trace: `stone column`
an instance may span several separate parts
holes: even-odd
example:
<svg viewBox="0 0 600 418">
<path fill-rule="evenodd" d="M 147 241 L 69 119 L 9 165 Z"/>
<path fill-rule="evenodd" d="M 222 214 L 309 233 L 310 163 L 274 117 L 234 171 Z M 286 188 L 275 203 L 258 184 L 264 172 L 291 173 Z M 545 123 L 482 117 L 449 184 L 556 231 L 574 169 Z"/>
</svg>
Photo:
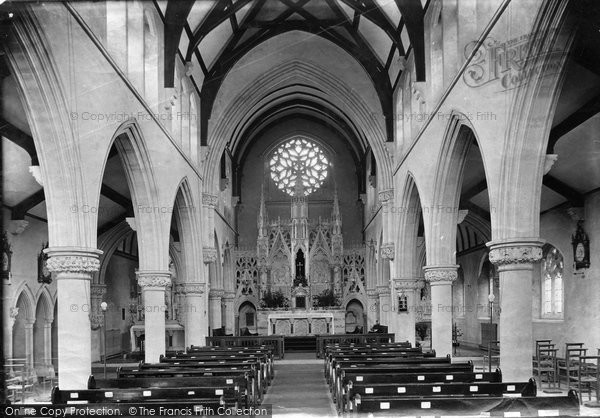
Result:
<svg viewBox="0 0 600 418">
<path fill-rule="evenodd" d="M 13 330 L 15 322 L 19 312 L 19 307 L 10 307 L 8 328 L 5 332 L 4 337 L 4 353 L 6 358 L 13 358 Z"/>
<path fill-rule="evenodd" d="M 425 280 L 429 281 L 431 288 L 431 299 L 432 311 L 431 315 L 432 325 L 431 334 L 432 344 L 432 348 L 436 350 L 437 356 L 445 356 L 453 353 L 452 346 L 452 283 L 457 277 L 457 265 L 424 266 Z"/>
<path fill-rule="evenodd" d="M 507 240 L 500 242 L 491 242 L 486 245 L 490 248 L 489 260 L 498 267 L 500 282 L 500 289 L 502 296 L 500 314 L 499 332 L 500 350 L 500 367 L 502 371 L 504 381 L 527 381 L 533 374 L 532 366 L 533 346 L 532 315 L 531 303 L 532 299 L 532 278 L 534 266 L 542 257 L 542 242 L 536 238 Z"/>
<path fill-rule="evenodd" d="M 222 324 L 221 311 L 221 303 L 224 292 L 222 289 L 210 289 L 209 296 L 209 313 L 210 327 L 212 331 L 220 328 Z"/>
<path fill-rule="evenodd" d="M 47 320 L 44 324 L 44 365 L 46 369 L 52 365 L 52 335 L 51 330 L 52 332 L 52 322 Z"/>
<path fill-rule="evenodd" d="M 226 334 L 233 334 L 235 329 L 235 322 L 234 307 L 235 291 L 225 291 L 223 297 L 222 302 L 223 324 L 225 326 L 225 330 Z"/>
<path fill-rule="evenodd" d="M 215 277 L 211 277 L 211 265 L 217 262 L 217 252 L 216 248 L 212 247 L 203 247 L 203 260 L 205 272 L 205 276 L 206 280 L 210 285 L 214 285 L 218 279 Z M 211 307 L 213 306 L 210 300 L 211 296 L 210 291 L 208 295 L 209 313 L 209 323 L 212 330 L 213 318 Z M 216 269 L 212 269 L 215 273 L 216 275 Z"/>
<path fill-rule="evenodd" d="M 90 317 L 91 325 L 92 329 L 97 329 L 103 325 L 103 315 L 100 304 L 103 300 L 106 293 L 106 284 L 92 283 L 90 286 L 91 297 L 90 310 Z"/>
<path fill-rule="evenodd" d="M 34 345 L 33 340 L 34 342 L 34 322 L 27 322 L 24 324 L 25 334 L 25 343 L 26 365 L 32 370 L 34 366 Z"/>
<path fill-rule="evenodd" d="M 99 256 L 102 252 L 95 249 L 89 249 L 69 247 L 58 247 L 44 250 L 49 256 L 47 264 L 48 269 L 55 274 L 57 286 L 58 354 L 58 386 L 64 390 L 78 390 L 87 388 L 87 381 L 91 371 L 91 331 L 89 313 L 87 307 L 90 302 L 90 284 L 93 274 L 99 270 Z"/>
<path fill-rule="evenodd" d="M 417 298 L 417 293 L 420 288 L 420 285 L 417 279 L 397 279 L 393 281 L 395 302 L 394 300 L 395 311 L 391 315 L 390 332 L 394 333 L 396 341 L 409 341 L 414 347 L 416 343 L 415 323 L 416 325 L 416 312 L 418 303 Z M 399 312 L 398 298 L 403 295 L 407 297 L 407 311 Z"/>
<path fill-rule="evenodd" d="M 391 290 L 389 285 L 385 284 L 386 285 L 378 285 L 377 289 L 379 300 L 379 320 L 381 325 L 389 326 L 390 324 L 391 298 Z"/>
<path fill-rule="evenodd" d="M 184 326 L 185 330 L 185 346 L 190 347 L 191 345 L 202 346 L 206 345 L 205 337 L 207 336 L 208 328 L 208 324 L 206 312 L 205 296 L 206 286 L 204 283 L 181 283 L 181 291 L 185 296 L 185 301 L 183 309 L 185 313 L 185 322 Z"/>
<path fill-rule="evenodd" d="M 370 330 L 375 323 L 375 322 L 380 320 L 379 313 L 379 292 L 375 289 L 367 289 L 366 291 L 368 303 L 367 312 L 367 326 Z"/>
<path fill-rule="evenodd" d="M 203 236 L 203 246 L 208 247 L 213 246 L 215 241 L 214 238 L 214 222 L 215 210 L 218 206 L 218 196 L 207 193 L 202 193 L 203 219 L 203 230 L 207 232 Z"/>
<path fill-rule="evenodd" d="M 166 350 L 165 331 L 165 313 L 166 309 L 165 298 L 165 289 L 171 282 L 171 275 L 170 271 L 137 271 L 137 278 L 138 284 L 142 289 L 142 295 L 144 307 L 145 320 L 144 324 L 145 334 L 145 341 L 144 346 L 146 363 L 155 363 L 159 362 L 160 355 L 164 355 Z"/>
<path fill-rule="evenodd" d="M 333 273 L 333 291 L 335 296 L 341 299 L 342 293 L 343 293 L 342 286 L 343 285 L 342 280 L 342 269 L 341 262 L 337 262 L 332 265 Z M 364 308 L 368 310 L 368 307 Z"/>
</svg>

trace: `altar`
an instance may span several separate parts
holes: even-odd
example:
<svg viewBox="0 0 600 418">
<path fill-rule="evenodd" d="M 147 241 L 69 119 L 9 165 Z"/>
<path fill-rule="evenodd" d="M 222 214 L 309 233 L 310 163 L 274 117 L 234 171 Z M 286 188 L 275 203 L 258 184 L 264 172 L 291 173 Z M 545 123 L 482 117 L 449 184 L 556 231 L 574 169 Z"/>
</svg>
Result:
<svg viewBox="0 0 600 418">
<path fill-rule="evenodd" d="M 318 309 L 314 310 L 259 310 L 257 314 L 259 333 L 262 335 L 268 335 L 301 336 L 335 334 L 344 332 L 345 324 L 345 311 L 341 309 L 333 309 L 321 310 Z"/>
</svg>

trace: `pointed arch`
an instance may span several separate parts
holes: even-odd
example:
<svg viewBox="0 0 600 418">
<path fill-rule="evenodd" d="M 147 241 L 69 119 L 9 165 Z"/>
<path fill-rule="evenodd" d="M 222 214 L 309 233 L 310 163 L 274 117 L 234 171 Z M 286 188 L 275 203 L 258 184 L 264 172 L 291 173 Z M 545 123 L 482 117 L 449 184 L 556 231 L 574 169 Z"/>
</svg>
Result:
<svg viewBox="0 0 600 418">
<path fill-rule="evenodd" d="M 471 123 L 466 115 L 457 111 L 453 111 L 446 128 L 437 161 L 432 207 L 429 226 L 426 230 L 429 257 L 429 263 L 433 265 L 450 265 L 456 263 L 456 244 L 457 224 L 459 213 L 460 195 L 463 182 L 463 175 L 467 160 L 467 156 L 471 147 L 475 144 L 481 149 L 477 136 Z M 482 155 L 485 177 L 488 178 L 485 156 Z M 492 207 L 494 202 L 490 199 Z"/>
<path fill-rule="evenodd" d="M 423 214 L 421 196 L 413 173 L 407 172 L 403 187 L 400 193 L 400 200 L 398 204 L 399 215 L 398 219 L 397 246 L 397 255 L 398 265 L 396 273 L 398 278 L 407 280 L 422 277 L 422 273 L 419 267 L 419 245 L 418 238 L 419 228 L 421 221 L 426 222 Z M 427 240 L 425 242 L 423 253 L 425 253 Z"/>
<path fill-rule="evenodd" d="M 22 318 L 26 321 L 31 323 L 35 320 L 36 308 L 36 299 L 33 293 L 30 288 L 26 282 L 21 282 L 15 293 L 12 308 L 19 308 L 18 316 L 19 315 L 23 314 Z"/>
<path fill-rule="evenodd" d="M 201 225 L 199 219 L 198 207 L 195 200 L 187 177 L 184 177 L 180 182 L 176 190 L 173 200 L 174 202 L 172 215 L 177 227 L 181 244 L 182 267 L 178 272 L 182 277 L 183 281 L 191 282 L 199 280 L 193 276 L 198 272 L 203 270 L 199 260 L 199 255 L 201 252 L 201 244 L 198 239 L 201 235 Z M 169 220 L 169 226 L 172 220 Z"/>
<path fill-rule="evenodd" d="M 274 67 L 246 85 L 229 103 L 215 119 L 215 125 L 210 130 L 207 142 L 211 148 L 205 168 L 204 177 L 208 190 L 218 190 L 218 179 L 220 158 L 228 140 L 235 142 L 236 138 L 244 134 L 245 130 L 272 107 L 278 105 L 285 96 L 291 94 L 285 84 L 297 85 L 301 84 L 306 92 L 298 92 L 296 86 L 294 95 L 305 96 L 313 102 L 324 105 L 346 121 L 355 131 L 357 137 L 370 145 L 377 159 L 382 190 L 392 188 L 392 161 L 385 146 L 386 138 L 385 129 L 377 118 L 373 117 L 373 111 L 363 99 L 337 77 L 326 69 L 312 63 L 296 60 L 290 60 Z M 327 102 L 328 97 L 335 97 L 336 103 Z"/>
<path fill-rule="evenodd" d="M 36 319 L 41 310 L 43 310 L 44 318 L 46 322 L 52 322 L 54 318 L 54 302 L 52 296 L 49 291 L 47 286 L 41 286 L 37 293 L 35 305 L 36 307 Z"/>
<path fill-rule="evenodd" d="M 103 284 L 105 283 L 105 277 L 109 262 L 112 256 L 122 241 L 130 234 L 134 232 L 126 221 L 123 221 L 118 224 L 98 237 L 98 249 L 104 251 L 100 257 L 100 267 L 98 272 L 94 276 L 94 283 Z"/>
<path fill-rule="evenodd" d="M 131 194 L 135 218 L 139 252 L 139 270 L 168 270 L 168 234 L 164 233 L 161 211 L 156 209 L 161 207 L 157 199 L 158 191 L 150 156 L 146 143 L 139 125 L 135 119 L 128 119 L 116 129 L 111 142 L 116 148 L 124 170 L 129 189 Z M 102 172 L 104 172 L 108 159 L 109 145 L 104 161 Z M 98 189 L 98 198 L 100 194 Z"/>
</svg>

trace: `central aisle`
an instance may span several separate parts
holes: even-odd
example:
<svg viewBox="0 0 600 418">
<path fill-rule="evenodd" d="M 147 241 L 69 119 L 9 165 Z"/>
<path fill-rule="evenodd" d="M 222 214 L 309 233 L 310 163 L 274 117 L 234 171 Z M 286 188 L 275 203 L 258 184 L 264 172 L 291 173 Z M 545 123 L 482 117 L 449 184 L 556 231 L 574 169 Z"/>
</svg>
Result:
<svg viewBox="0 0 600 418">
<path fill-rule="evenodd" d="M 273 404 L 273 416 L 300 417 L 337 417 L 330 393 L 323 374 L 323 361 L 314 358 L 314 353 L 311 353 L 312 358 L 303 359 L 300 357 L 309 357 L 300 353 L 286 353 L 286 359 L 275 361 L 275 376 L 262 404 Z"/>
</svg>

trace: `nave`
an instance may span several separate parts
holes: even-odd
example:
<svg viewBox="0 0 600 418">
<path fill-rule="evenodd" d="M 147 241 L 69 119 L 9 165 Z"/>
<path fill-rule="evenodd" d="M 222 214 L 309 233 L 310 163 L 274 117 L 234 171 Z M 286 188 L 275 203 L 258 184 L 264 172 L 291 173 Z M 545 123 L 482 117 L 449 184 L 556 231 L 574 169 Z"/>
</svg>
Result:
<svg viewBox="0 0 600 418">
<path fill-rule="evenodd" d="M 255 340 L 255 346 L 278 340 L 273 356 L 323 336 L 343 342 L 385 334 L 457 363 L 468 352 L 475 369 L 500 367 L 504 382 L 526 384 L 533 376 L 544 394 L 580 385 L 579 400 L 596 403 L 593 360 L 600 347 L 600 204 L 600 65 L 600 2 L 591 0 L 158 0 L 34 2 L 0 0 L 0 132 L 2 144 L 2 346 L 4 401 L 49 399 L 49 387 L 86 391 L 89 375 L 102 376 L 104 361 L 115 380 L 117 364 L 132 370 L 141 361 L 150 366 L 189 348 L 214 344 L 221 338 Z M 252 391 L 248 403 L 262 401 L 259 387 L 269 379 L 258 375 L 243 384 Z M 289 395 L 283 377 L 271 393 Z"/>
</svg>

